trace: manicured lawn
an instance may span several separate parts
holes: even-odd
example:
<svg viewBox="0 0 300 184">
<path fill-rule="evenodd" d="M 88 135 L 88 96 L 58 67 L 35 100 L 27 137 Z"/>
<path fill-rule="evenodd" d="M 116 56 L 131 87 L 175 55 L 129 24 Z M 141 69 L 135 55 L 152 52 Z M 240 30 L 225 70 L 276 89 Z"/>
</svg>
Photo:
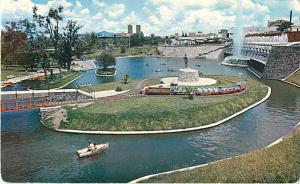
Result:
<svg viewBox="0 0 300 184">
<path fill-rule="evenodd" d="M 193 100 L 189 100 L 183 96 L 150 96 L 138 98 L 121 99 L 110 101 L 100 101 L 86 107 L 75 109 L 77 110 L 68 109 L 68 122 L 61 123 L 60 128 L 83 130 L 108 130 L 112 131 L 153 130 L 165 130 L 194 127 L 214 123 L 227 117 L 262 99 L 267 93 L 267 88 L 260 83 L 252 80 L 247 80 L 247 91 L 239 94 L 222 96 L 198 97 L 198 96 Z"/>
<path fill-rule="evenodd" d="M 129 79 L 128 83 L 126 85 L 123 81 L 119 81 L 107 83 L 94 85 L 87 87 L 81 88 L 81 90 L 88 92 L 104 91 L 107 90 L 114 90 L 118 87 L 121 87 L 123 91 L 124 90 L 128 90 L 134 88 L 136 84 L 136 81 L 132 79 Z"/>
<path fill-rule="evenodd" d="M 148 86 L 159 85 L 161 80 L 161 76 L 160 78 L 155 78 L 147 79 L 145 82 L 144 86 L 147 87 Z"/>
<path fill-rule="evenodd" d="M 292 75 L 287 78 L 286 81 L 296 84 L 299 86 L 300 86 L 300 70 L 299 70 Z"/>
<path fill-rule="evenodd" d="M 62 74 L 54 74 L 53 78 L 50 80 L 49 85 L 49 89 L 59 88 L 60 87 L 66 84 L 71 81 L 80 76 L 80 73 L 76 72 L 62 72 Z M 43 90 L 48 89 L 48 85 L 45 79 L 41 81 L 37 80 L 35 81 L 28 81 L 23 83 L 29 84 L 30 88 L 32 89 L 39 90 L 37 89 Z"/>
<path fill-rule="evenodd" d="M 269 148 L 265 148 L 254 151 L 242 156 L 233 158 L 215 163 L 210 164 L 206 166 L 189 171 L 179 172 L 168 175 L 157 176 L 144 181 L 143 182 L 152 183 L 293 183 L 299 180 L 300 176 L 300 127 L 293 134 L 293 135 L 282 142 Z"/>
</svg>

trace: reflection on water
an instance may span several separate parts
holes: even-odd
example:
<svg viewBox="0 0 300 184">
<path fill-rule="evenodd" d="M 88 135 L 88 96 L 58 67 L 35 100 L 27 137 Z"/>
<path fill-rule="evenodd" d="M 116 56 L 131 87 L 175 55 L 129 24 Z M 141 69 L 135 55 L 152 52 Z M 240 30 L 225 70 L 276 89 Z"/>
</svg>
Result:
<svg viewBox="0 0 300 184">
<path fill-rule="evenodd" d="M 177 69 L 184 68 L 184 63 L 183 58 L 168 58 L 146 57 L 135 57 L 131 58 L 117 58 L 116 61 L 117 74 L 113 77 L 99 77 L 95 75 L 95 71 L 98 69 L 86 71 L 82 77 L 69 85 L 65 88 L 73 88 L 80 84 L 90 83 L 93 84 L 98 84 L 116 81 L 120 81 L 125 74 L 129 74 L 131 78 L 136 79 L 140 79 L 156 77 L 161 76 L 174 76 L 179 74 Z M 189 67 L 201 71 L 205 75 L 221 74 L 228 75 L 235 75 L 251 77 L 253 76 L 247 71 L 239 68 L 235 68 L 219 66 L 221 61 L 212 60 L 194 59 L 189 59 Z M 160 73 L 155 71 L 160 68 Z M 98 61 L 95 65 L 99 66 Z"/>
<path fill-rule="evenodd" d="M 140 176 L 209 162 L 243 153 L 269 144 L 279 137 L 289 132 L 300 119 L 300 96 L 299 89 L 278 81 L 268 80 L 261 81 L 272 88 L 272 95 L 267 101 L 239 116 L 219 126 L 205 130 L 175 134 L 155 135 L 142 135 L 120 136 L 68 134 L 51 131 L 40 125 L 38 110 L 3 113 L 1 119 L 1 157 L 2 177 L 5 181 L 18 182 L 127 182 Z M 183 67 L 183 62 L 179 59 L 168 58 L 163 60 L 167 65 L 159 65 L 163 61 L 152 58 L 124 58 L 117 61 L 117 66 L 121 69 L 117 77 L 110 79 L 97 78 L 92 71 L 87 71 L 80 80 L 91 80 L 96 83 L 101 83 L 105 80 L 118 80 L 123 73 L 129 73 L 132 77 L 137 79 L 151 77 L 157 75 L 170 75 L 167 71 L 153 72 L 156 67 L 172 67 L 176 68 Z M 242 75 L 252 77 L 248 70 L 221 66 L 218 61 L 195 61 L 190 64 L 194 69 L 197 62 L 201 64 L 200 70 L 205 74 Z M 99 143 L 110 142 L 110 149 L 102 155 L 79 159 L 75 151 L 87 146 L 89 140 Z M 149 68 L 144 64 L 149 62 Z"/>
</svg>

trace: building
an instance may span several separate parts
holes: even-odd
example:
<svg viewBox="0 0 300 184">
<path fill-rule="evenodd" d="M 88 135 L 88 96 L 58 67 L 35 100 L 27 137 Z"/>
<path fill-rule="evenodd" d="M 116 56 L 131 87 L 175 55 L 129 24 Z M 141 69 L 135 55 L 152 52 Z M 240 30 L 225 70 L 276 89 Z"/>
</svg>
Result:
<svg viewBox="0 0 300 184">
<path fill-rule="evenodd" d="M 128 35 L 132 35 L 133 33 L 133 27 L 130 23 L 128 26 Z"/>
<path fill-rule="evenodd" d="M 218 37 L 224 39 L 229 37 L 228 32 L 228 30 L 226 29 L 222 29 L 218 31 Z"/>
<path fill-rule="evenodd" d="M 290 29 L 291 32 L 300 32 L 300 25 L 293 25 Z"/>
<path fill-rule="evenodd" d="M 269 32 L 277 32 L 277 28 L 276 26 L 268 27 L 257 27 L 253 26 L 251 27 L 243 27 L 242 29 L 242 33 L 244 36 L 247 35 L 257 34 Z M 234 38 L 234 33 L 236 28 L 233 27 L 228 30 L 228 37 L 230 38 Z"/>
<path fill-rule="evenodd" d="M 136 33 L 141 33 L 141 25 L 136 25 Z"/>
<path fill-rule="evenodd" d="M 196 33 L 194 32 L 189 32 L 188 35 L 188 37 L 196 37 Z"/>
</svg>

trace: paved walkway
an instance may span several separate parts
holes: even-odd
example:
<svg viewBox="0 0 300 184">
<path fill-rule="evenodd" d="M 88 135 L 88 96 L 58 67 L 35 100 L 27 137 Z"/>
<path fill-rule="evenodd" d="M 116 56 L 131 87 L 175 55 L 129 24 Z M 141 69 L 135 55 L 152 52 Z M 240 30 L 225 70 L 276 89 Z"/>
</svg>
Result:
<svg viewBox="0 0 300 184">
<path fill-rule="evenodd" d="M 127 92 L 120 94 L 112 96 L 108 96 L 101 98 L 104 100 L 112 100 L 124 98 L 140 96 L 145 96 L 142 94 L 140 94 L 140 91 L 143 90 L 144 86 L 145 80 L 141 80 L 136 82 L 136 86 L 132 89 L 127 91 Z"/>
<path fill-rule="evenodd" d="M 217 83 L 217 81 L 213 79 L 209 78 L 200 78 L 199 76 L 198 81 L 190 82 L 182 82 L 178 80 L 178 77 L 166 77 L 168 78 L 163 78 L 160 80 L 164 82 L 164 84 L 172 85 L 171 84 L 171 83 L 175 83 L 181 86 L 203 86 L 212 85 L 216 83 Z"/>
<path fill-rule="evenodd" d="M 108 90 L 104 91 L 101 91 L 93 93 L 93 96 L 96 98 L 100 98 L 112 96 L 119 95 L 123 93 L 126 93 L 130 90 L 120 91 L 118 92 L 114 90 Z"/>
</svg>

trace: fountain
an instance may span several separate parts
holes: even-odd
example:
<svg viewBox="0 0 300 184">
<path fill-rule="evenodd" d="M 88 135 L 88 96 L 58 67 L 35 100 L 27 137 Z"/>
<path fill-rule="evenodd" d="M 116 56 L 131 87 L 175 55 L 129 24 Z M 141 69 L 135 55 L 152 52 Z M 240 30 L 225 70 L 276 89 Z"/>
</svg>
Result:
<svg viewBox="0 0 300 184">
<path fill-rule="evenodd" d="M 238 8 L 236 12 L 235 25 L 234 30 L 233 43 L 232 47 L 233 53 L 235 55 L 227 57 L 226 57 L 222 63 L 222 64 L 232 66 L 247 67 L 248 65 L 249 58 L 241 55 L 241 50 L 243 45 L 244 39 L 243 28 L 242 21 L 243 23 L 242 16 L 243 18 L 242 8 Z M 239 7 L 242 7 L 241 2 L 241 0 L 239 0 Z"/>
<path fill-rule="evenodd" d="M 173 77 L 163 78 L 161 81 L 165 84 L 169 85 L 173 84 L 177 84 L 179 86 L 202 86 L 215 84 L 217 81 L 213 79 L 209 78 L 203 78 L 199 77 L 199 71 L 188 67 L 188 59 L 186 55 L 186 53 L 184 59 L 185 64 L 185 68 L 181 69 L 179 69 L 180 72 L 178 77 Z"/>
<path fill-rule="evenodd" d="M 241 49 L 243 41 L 243 36 L 244 38 L 243 31 L 243 26 L 242 24 L 243 20 L 241 20 L 243 15 L 242 10 L 242 8 L 238 8 L 236 12 L 235 25 L 234 29 L 233 46 L 233 51 L 235 55 L 240 56 L 241 54 Z M 239 7 L 243 7 L 241 5 L 241 0 L 239 0 Z"/>
</svg>

